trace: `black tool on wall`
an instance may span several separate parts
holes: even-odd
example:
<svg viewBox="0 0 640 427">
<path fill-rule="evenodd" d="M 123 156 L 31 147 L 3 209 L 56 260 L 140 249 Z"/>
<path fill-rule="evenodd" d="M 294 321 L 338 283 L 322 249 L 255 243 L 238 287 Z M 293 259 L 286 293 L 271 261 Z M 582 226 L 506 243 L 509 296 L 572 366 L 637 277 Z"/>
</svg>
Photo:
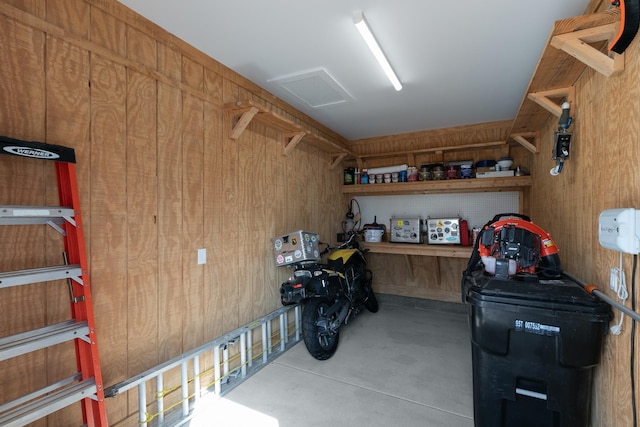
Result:
<svg viewBox="0 0 640 427">
<path fill-rule="evenodd" d="M 612 0 L 610 4 L 614 7 L 619 7 L 621 19 L 619 32 L 609 46 L 609 50 L 619 54 L 623 53 L 633 40 L 637 33 L 640 26 L 640 0 Z"/>
</svg>

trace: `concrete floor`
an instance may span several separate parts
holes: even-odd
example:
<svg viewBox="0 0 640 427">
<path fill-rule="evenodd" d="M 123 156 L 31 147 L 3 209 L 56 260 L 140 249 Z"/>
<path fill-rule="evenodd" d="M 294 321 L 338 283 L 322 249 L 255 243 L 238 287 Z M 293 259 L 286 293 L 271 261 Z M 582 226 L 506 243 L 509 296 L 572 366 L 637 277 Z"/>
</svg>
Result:
<svg viewBox="0 0 640 427">
<path fill-rule="evenodd" d="M 473 407 L 471 350 L 466 309 L 465 305 L 380 295 L 380 312 L 373 314 L 365 311 L 341 331 L 339 347 L 335 355 L 327 361 L 317 361 L 308 354 L 303 342 L 298 344 L 221 398 L 202 405 L 202 413 L 191 420 L 189 426 L 258 426 L 263 427 L 372 426 L 473 426 Z"/>
</svg>

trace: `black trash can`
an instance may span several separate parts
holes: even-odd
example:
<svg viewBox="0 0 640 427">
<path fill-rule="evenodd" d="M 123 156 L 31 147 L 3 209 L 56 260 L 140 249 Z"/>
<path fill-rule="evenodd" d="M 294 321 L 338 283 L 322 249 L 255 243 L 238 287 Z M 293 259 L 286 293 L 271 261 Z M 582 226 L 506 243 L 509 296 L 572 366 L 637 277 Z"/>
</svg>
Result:
<svg viewBox="0 0 640 427">
<path fill-rule="evenodd" d="M 575 427 L 588 426 L 593 368 L 599 364 L 602 345 L 611 315 L 610 305 L 586 293 L 580 285 L 566 280 L 500 280 L 479 274 L 465 296 L 469 306 L 472 343 L 474 412 L 475 427 L 515 426 L 520 427 L 532 426 Z"/>
</svg>

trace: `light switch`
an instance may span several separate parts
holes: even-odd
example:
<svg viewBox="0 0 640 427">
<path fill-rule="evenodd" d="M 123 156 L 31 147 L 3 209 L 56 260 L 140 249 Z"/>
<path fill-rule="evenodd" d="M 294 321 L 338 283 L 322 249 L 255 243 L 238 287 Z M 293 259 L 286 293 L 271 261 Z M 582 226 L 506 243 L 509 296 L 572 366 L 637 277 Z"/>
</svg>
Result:
<svg viewBox="0 0 640 427">
<path fill-rule="evenodd" d="M 198 263 L 199 265 L 206 264 L 206 248 L 202 248 L 198 249 Z"/>
</svg>

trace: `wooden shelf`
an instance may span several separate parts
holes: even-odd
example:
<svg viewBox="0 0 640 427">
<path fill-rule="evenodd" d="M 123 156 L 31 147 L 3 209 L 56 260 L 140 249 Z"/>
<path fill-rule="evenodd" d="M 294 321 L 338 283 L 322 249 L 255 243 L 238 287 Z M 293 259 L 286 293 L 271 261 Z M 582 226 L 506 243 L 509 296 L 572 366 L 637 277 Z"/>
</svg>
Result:
<svg viewBox="0 0 640 427">
<path fill-rule="evenodd" d="M 439 287 L 441 284 L 441 277 L 439 257 L 470 259 L 473 249 L 472 247 L 468 247 L 456 245 L 438 245 L 384 242 L 374 243 L 363 242 L 362 245 L 363 249 L 367 250 L 371 253 L 386 254 L 402 255 L 406 261 L 407 270 L 410 280 L 413 280 L 413 264 L 409 256 L 411 255 L 420 256 L 428 256 L 436 258 L 435 281 Z"/>
<path fill-rule="evenodd" d="M 470 258 L 472 251 L 472 247 L 453 245 L 436 245 L 422 244 L 400 243 L 381 242 L 377 243 L 363 242 L 362 247 L 372 253 L 410 255 L 442 257 L 457 258 Z"/>
<path fill-rule="evenodd" d="M 620 72 L 623 67 L 624 57 L 613 53 L 611 57 L 606 51 L 607 40 L 617 26 L 620 20 L 618 9 L 611 9 L 603 12 L 560 20 L 555 23 L 545 48 L 539 60 L 510 131 L 510 137 L 535 154 L 540 150 L 537 143 L 538 133 L 552 114 L 558 115 L 560 107 L 556 105 L 567 100 L 571 103 L 571 110 L 576 109 L 576 103 L 572 98 L 572 88 L 577 80 L 588 66 L 607 76 Z"/>
<path fill-rule="evenodd" d="M 229 119 L 231 129 L 229 136 L 230 139 L 236 140 L 240 137 L 252 120 L 255 120 L 264 124 L 268 127 L 276 130 L 281 133 L 283 137 L 282 146 L 282 154 L 286 156 L 303 140 L 310 142 L 316 147 L 326 152 L 332 153 L 333 157 L 331 168 L 335 168 L 346 156 L 356 157 L 349 149 L 337 142 L 325 138 L 293 122 L 289 119 L 274 112 L 259 104 L 249 101 L 242 101 L 240 102 L 230 103 L 225 105 L 225 112 Z"/>
<path fill-rule="evenodd" d="M 439 147 L 426 148 L 420 149 L 378 153 L 362 154 L 357 157 L 362 160 L 377 158 L 387 158 L 392 157 L 407 156 L 409 164 L 410 163 L 415 165 L 414 156 L 418 154 L 441 154 L 447 152 L 454 152 L 478 150 L 506 147 L 506 143 L 503 139 L 502 141 L 496 141 L 458 145 Z"/>
<path fill-rule="evenodd" d="M 379 195 L 400 195 L 423 194 L 464 193 L 489 192 L 516 191 L 521 191 L 531 186 L 532 180 L 532 176 L 520 176 L 516 177 L 488 178 L 457 179 L 453 180 L 429 181 L 424 181 L 400 183 L 353 185 L 344 185 L 341 192 L 352 196 Z"/>
</svg>

